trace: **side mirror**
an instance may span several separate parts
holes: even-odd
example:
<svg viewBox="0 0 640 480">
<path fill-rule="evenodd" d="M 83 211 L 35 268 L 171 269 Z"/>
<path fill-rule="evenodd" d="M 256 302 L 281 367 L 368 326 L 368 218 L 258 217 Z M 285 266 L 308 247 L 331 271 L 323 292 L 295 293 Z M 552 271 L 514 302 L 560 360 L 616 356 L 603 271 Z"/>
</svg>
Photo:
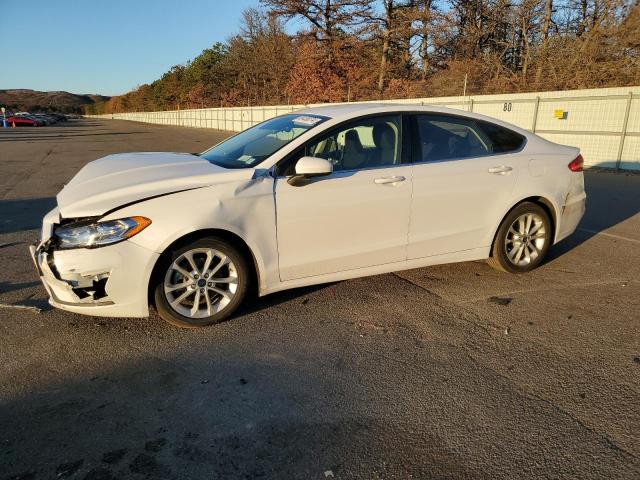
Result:
<svg viewBox="0 0 640 480">
<path fill-rule="evenodd" d="M 302 186 L 308 183 L 308 179 L 315 177 L 330 175 L 333 171 L 333 167 L 332 163 L 325 159 L 317 157 L 305 156 L 298 160 L 295 166 L 295 175 L 288 179 L 288 183 L 293 186 Z"/>
<path fill-rule="evenodd" d="M 309 177 L 328 175 L 333 172 L 333 165 L 328 160 L 317 157 L 307 156 L 300 158 L 296 164 L 295 169 L 296 175 L 301 175 Z"/>
</svg>

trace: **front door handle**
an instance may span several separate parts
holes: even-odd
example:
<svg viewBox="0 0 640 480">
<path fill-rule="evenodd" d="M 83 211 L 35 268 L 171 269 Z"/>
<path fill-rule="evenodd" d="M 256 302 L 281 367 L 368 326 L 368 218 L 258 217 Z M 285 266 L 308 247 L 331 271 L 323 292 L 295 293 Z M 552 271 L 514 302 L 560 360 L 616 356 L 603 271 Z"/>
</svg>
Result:
<svg viewBox="0 0 640 480">
<path fill-rule="evenodd" d="M 488 171 L 489 173 L 496 174 L 504 175 L 512 171 L 514 169 L 510 166 L 504 165 L 499 165 L 501 166 L 497 166 L 489 168 Z"/>
<path fill-rule="evenodd" d="M 394 184 L 402 182 L 406 180 L 407 179 L 403 176 L 394 176 L 390 177 L 376 178 L 373 183 L 380 184 Z"/>
</svg>

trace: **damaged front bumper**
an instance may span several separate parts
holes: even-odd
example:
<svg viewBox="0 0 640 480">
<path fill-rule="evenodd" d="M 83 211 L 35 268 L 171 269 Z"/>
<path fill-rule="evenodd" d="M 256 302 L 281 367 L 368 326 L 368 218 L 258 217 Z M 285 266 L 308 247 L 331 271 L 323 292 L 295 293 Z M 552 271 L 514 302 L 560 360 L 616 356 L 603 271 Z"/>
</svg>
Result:
<svg viewBox="0 0 640 480">
<path fill-rule="evenodd" d="M 84 275 L 77 273 L 69 273 L 64 280 L 57 277 L 53 270 L 57 269 L 54 264 L 49 263 L 53 258 L 53 254 L 38 248 L 33 245 L 29 249 L 39 275 L 51 299 L 56 303 L 76 305 L 80 304 L 95 305 L 108 305 L 113 304 L 106 293 L 106 283 L 109 277 L 109 273 L 105 272 L 92 275 Z"/>
<path fill-rule="evenodd" d="M 42 241 L 36 246 L 30 246 L 30 253 L 40 277 L 50 298 L 49 303 L 54 307 L 77 313 L 99 316 L 126 317 L 148 317 L 148 287 L 151 274 L 159 254 L 126 240 L 113 245 L 91 249 L 56 250 L 49 241 Z"/>
</svg>

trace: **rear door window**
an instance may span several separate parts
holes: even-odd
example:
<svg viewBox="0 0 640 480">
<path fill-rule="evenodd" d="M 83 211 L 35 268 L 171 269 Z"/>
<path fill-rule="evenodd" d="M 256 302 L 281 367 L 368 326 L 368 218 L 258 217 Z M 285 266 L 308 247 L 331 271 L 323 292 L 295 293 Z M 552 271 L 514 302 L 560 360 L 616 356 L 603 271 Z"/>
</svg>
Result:
<svg viewBox="0 0 640 480">
<path fill-rule="evenodd" d="M 428 162 L 480 157 L 518 150 L 524 142 L 524 137 L 505 128 L 486 122 L 461 117 L 433 114 L 415 115 L 415 126 L 416 134 L 414 140 L 415 151 L 414 162 Z"/>
</svg>

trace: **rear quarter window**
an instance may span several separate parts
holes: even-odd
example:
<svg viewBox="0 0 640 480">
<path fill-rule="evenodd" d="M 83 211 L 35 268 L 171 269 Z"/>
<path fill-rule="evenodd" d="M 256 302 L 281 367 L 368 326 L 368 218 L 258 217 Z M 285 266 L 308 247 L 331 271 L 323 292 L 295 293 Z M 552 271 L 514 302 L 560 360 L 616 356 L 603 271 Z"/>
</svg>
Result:
<svg viewBox="0 0 640 480">
<path fill-rule="evenodd" d="M 522 148 L 525 142 L 525 137 L 511 130 L 491 123 L 490 122 L 478 121 L 477 125 L 491 141 L 491 149 L 492 153 L 507 153 L 516 151 Z"/>
</svg>

